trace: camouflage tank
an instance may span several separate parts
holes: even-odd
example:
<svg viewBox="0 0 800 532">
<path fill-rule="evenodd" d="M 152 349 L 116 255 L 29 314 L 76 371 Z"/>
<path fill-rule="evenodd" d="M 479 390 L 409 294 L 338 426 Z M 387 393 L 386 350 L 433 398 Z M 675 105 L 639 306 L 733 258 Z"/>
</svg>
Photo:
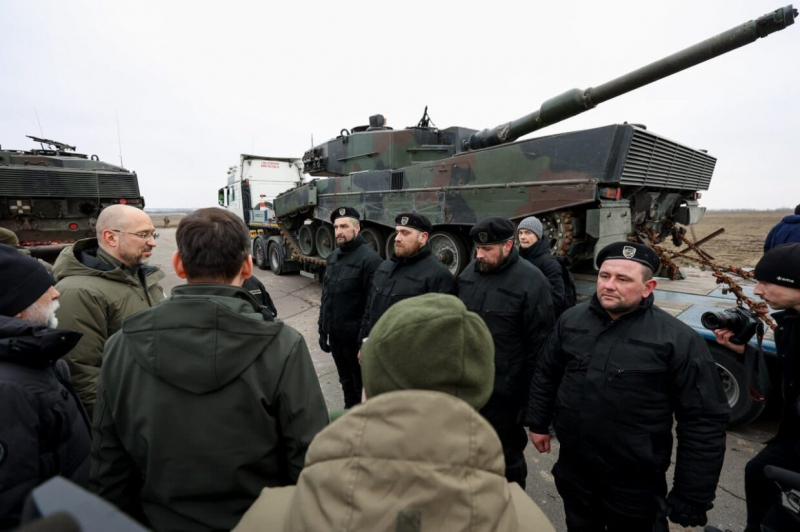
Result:
<svg viewBox="0 0 800 532">
<path fill-rule="evenodd" d="M 33 255 L 50 260 L 66 244 L 82 238 L 94 236 L 97 216 L 104 207 L 115 204 L 126 204 L 144 209 L 144 199 L 140 194 L 136 173 L 101 161 L 96 155 L 89 156 L 75 152 L 75 147 L 56 141 L 29 136 L 34 141 L 40 143 L 42 149 L 25 151 L 0 148 L 0 226 L 15 232 L 23 246 L 28 247 Z"/>
<path fill-rule="evenodd" d="M 632 235 L 655 234 L 660 242 L 685 226 L 700 222 L 705 209 L 698 204 L 699 192 L 708 189 L 717 160 L 712 156 L 657 135 L 640 125 L 626 123 L 517 141 L 522 136 L 584 112 L 608 100 L 748 44 L 791 25 L 797 13 L 790 5 L 732 29 L 601 85 L 584 90 L 573 89 L 543 103 L 538 111 L 483 132 L 462 127 L 432 128 L 426 112 L 416 126 L 400 130 L 388 128 L 382 115 L 371 116 L 369 125 L 341 131 L 339 136 L 310 150 L 304 154 L 304 172 L 319 178 L 277 196 L 274 203 L 284 237 L 305 261 L 318 264 L 334 249 L 333 229 L 328 220 L 332 211 L 345 205 L 358 209 L 362 217 L 362 235 L 384 258 L 393 255 L 394 218 L 399 212 L 414 211 L 428 216 L 435 226 L 430 238 L 432 250 L 456 275 L 470 260 L 468 233 L 472 225 L 487 216 L 504 216 L 517 222 L 534 214 L 542 220 L 553 251 L 574 261 L 592 259 L 605 244 L 626 239 Z"/>
</svg>

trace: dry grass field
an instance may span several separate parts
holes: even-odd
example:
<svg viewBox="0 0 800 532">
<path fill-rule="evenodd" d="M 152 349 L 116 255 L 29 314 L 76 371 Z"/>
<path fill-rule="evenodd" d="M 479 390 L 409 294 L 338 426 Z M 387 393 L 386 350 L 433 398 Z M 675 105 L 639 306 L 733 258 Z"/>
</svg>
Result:
<svg viewBox="0 0 800 532">
<path fill-rule="evenodd" d="M 168 227 L 177 227 L 178 222 L 186 215 L 183 213 L 148 213 L 156 229 L 163 228 L 165 227 L 165 216 L 169 219 Z"/>
<path fill-rule="evenodd" d="M 712 255 L 721 266 L 733 265 L 748 268 L 753 267 L 762 255 L 764 241 L 768 231 L 785 216 L 793 213 L 792 211 L 780 212 L 775 211 L 733 212 L 718 211 L 706 213 L 702 222 L 694 227 L 697 239 L 701 239 L 719 229 L 724 228 L 725 232 L 706 243 L 702 245 L 703 249 Z M 670 241 L 663 244 L 669 249 L 674 249 Z M 691 232 L 687 234 L 691 239 Z"/>
</svg>

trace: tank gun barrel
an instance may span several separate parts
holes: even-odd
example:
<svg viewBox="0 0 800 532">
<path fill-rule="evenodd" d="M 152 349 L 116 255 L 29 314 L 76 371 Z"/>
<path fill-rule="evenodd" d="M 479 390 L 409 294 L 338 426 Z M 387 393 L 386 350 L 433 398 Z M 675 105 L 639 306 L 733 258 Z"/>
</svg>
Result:
<svg viewBox="0 0 800 532">
<path fill-rule="evenodd" d="M 472 135 L 463 141 L 463 149 L 468 150 L 480 149 L 514 141 L 522 136 L 580 114 L 606 101 L 744 46 L 793 24 L 798 12 L 791 4 L 731 29 L 603 84 L 583 90 L 573 89 L 544 102 L 538 110 L 520 118 L 490 129 L 485 129 Z"/>
</svg>

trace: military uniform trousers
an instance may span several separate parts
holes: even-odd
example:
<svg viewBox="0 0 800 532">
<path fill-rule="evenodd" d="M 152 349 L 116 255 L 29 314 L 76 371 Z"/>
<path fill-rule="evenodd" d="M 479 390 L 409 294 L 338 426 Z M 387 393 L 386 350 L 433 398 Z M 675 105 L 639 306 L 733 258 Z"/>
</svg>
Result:
<svg viewBox="0 0 800 532">
<path fill-rule="evenodd" d="M 339 381 L 342 387 L 344 398 L 344 408 L 350 408 L 360 403 L 362 396 L 362 382 L 361 369 L 358 360 L 359 345 L 356 337 L 349 338 L 336 336 L 335 334 L 329 334 L 329 344 L 339 377 Z"/>
<path fill-rule="evenodd" d="M 498 435 L 502 445 L 506 465 L 505 476 L 509 482 L 516 482 L 525 490 L 527 474 L 527 463 L 523 454 L 528 442 L 527 430 L 517 421 L 517 416 L 497 406 L 490 405 L 481 410 L 481 413 L 493 427 Z"/>
<path fill-rule="evenodd" d="M 665 475 L 657 475 L 651 478 L 634 477 L 630 478 L 602 478 L 592 475 L 591 470 L 576 457 L 566 455 L 562 452 L 552 471 L 557 489 L 563 501 L 568 532 L 656 532 L 668 530 L 664 505 L 667 488 Z"/>
</svg>

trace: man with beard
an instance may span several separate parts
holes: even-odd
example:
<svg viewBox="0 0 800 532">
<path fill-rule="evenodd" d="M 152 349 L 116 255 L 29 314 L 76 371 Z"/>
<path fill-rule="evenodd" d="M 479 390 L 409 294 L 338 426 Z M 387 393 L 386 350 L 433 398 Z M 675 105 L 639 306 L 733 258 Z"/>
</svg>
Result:
<svg viewBox="0 0 800 532">
<path fill-rule="evenodd" d="M 549 426 L 555 413 L 555 428 L 560 444 L 560 456 L 553 470 L 556 486 L 563 500 L 568 530 L 653 530 L 656 525 L 666 530 L 666 517 L 683 526 L 705 525 L 707 512 L 712 506 L 724 456 L 729 407 L 712 357 L 703 337 L 686 325 L 654 305 L 655 274 L 661 263 L 653 249 L 639 243 L 617 242 L 604 247 L 597 256 L 599 268 L 596 293 L 591 300 L 571 308 L 560 317 L 537 367 L 531 391 L 528 417 L 532 442 L 539 452 L 550 452 Z M 672 492 L 667 496 L 666 472 L 671 462 L 674 418 L 678 443 Z"/>
<path fill-rule="evenodd" d="M 113 205 L 102 210 L 96 221 L 96 238 L 83 239 L 64 249 L 54 265 L 54 275 L 57 281 L 56 289 L 61 293 L 61 307 L 58 313 L 59 320 L 66 328 L 83 333 L 83 337 L 76 347 L 65 357 L 81 400 L 91 416 L 97 390 L 97 381 L 100 371 L 104 346 L 107 339 L 120 329 L 124 319 L 154 305 L 165 296 L 159 282 L 165 275 L 160 269 L 145 265 L 156 245 L 157 234 L 149 216 L 140 209 L 125 205 Z"/>
<path fill-rule="evenodd" d="M 75 332 L 55 329 L 59 323 L 54 314 L 58 304 L 59 292 L 55 289 L 53 277 L 34 259 L 24 256 L 10 246 L 0 245 L 0 278 L 2 282 L 0 293 L 0 405 L 0 531 L 18 527 L 25 498 L 32 489 L 53 476 L 60 475 L 84 486 L 88 485 L 90 436 L 89 422 L 71 385 L 67 366 L 60 358 L 76 345 L 81 335 Z"/>
<path fill-rule="evenodd" d="M 318 323 L 320 348 L 327 353 L 332 353 L 344 395 L 344 408 L 348 409 L 361 402 L 362 379 L 360 366 L 357 358 L 359 349 L 358 337 L 360 321 L 363 316 L 374 274 L 381 262 L 379 255 L 368 245 L 360 234 L 359 213 L 351 207 L 342 207 L 333 211 L 330 218 L 334 228 L 337 247 L 327 258 L 326 268 Z"/>
<path fill-rule="evenodd" d="M 492 335 L 495 347 L 495 381 L 492 396 L 480 412 L 492 424 L 501 440 L 505 457 L 507 479 L 518 483 L 524 488 L 526 484 L 527 467 L 523 453 L 528 441 L 523 420 L 536 361 L 555 320 L 551 295 L 547 280 L 539 269 L 520 258 L 513 241 L 515 229 L 512 221 L 499 217 L 489 217 L 474 225 L 469 234 L 475 244 L 476 258 L 464 271 L 458 279 L 458 295 L 469 310 L 478 314 L 484 319 Z"/>
<path fill-rule="evenodd" d="M 430 220 L 420 213 L 400 213 L 395 219 L 396 229 L 393 257 L 382 262 L 374 274 L 372 286 L 361 324 L 359 336 L 359 344 L 367 339 L 372 327 L 389 307 L 398 301 L 422 294 L 435 292 L 455 295 L 457 290 L 455 279 L 448 270 L 432 253 L 427 243 L 432 227 Z"/>
</svg>

